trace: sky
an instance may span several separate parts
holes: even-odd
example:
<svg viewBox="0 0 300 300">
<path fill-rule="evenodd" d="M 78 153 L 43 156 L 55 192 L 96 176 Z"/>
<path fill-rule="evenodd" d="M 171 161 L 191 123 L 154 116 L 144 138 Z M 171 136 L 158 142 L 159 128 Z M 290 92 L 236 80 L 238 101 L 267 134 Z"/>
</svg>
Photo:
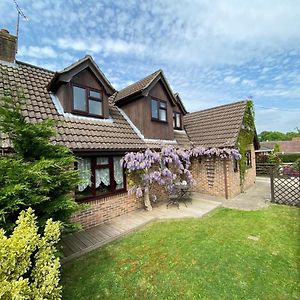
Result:
<svg viewBox="0 0 300 300">
<path fill-rule="evenodd" d="M 121 89 L 159 69 L 163 70 L 173 91 L 179 93 L 187 110 L 191 112 L 215 106 L 246 99 L 253 99 L 255 106 L 256 125 L 258 133 L 265 130 L 292 131 L 300 127 L 300 0 L 213 0 L 191 0 L 187 1 L 175 0 L 146 0 L 142 1 L 124 0 L 105 1 L 101 0 L 17 0 L 28 20 L 20 19 L 19 45 L 17 59 L 32 64 L 52 70 L 60 70 L 88 54 L 92 56 L 100 68 L 116 89 Z M 0 0 L 0 27 L 8 29 L 12 35 L 16 33 L 17 12 L 13 0 Z"/>
</svg>

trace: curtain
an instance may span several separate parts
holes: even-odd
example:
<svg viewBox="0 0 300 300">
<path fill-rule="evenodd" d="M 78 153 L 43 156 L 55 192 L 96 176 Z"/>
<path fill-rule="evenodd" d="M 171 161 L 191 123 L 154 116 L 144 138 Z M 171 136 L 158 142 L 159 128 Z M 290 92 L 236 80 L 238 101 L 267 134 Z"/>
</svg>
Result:
<svg viewBox="0 0 300 300">
<path fill-rule="evenodd" d="M 119 189 L 124 187 L 124 184 L 123 179 L 124 181 L 123 172 L 123 167 L 121 163 L 121 157 L 113 157 L 114 174 L 114 178 L 117 184 L 116 189 Z"/>
<path fill-rule="evenodd" d="M 102 169 L 96 169 L 95 172 L 95 180 L 96 188 L 98 188 L 100 186 L 101 182 L 106 186 L 109 186 L 110 184 L 110 179 L 109 168 L 104 168 Z"/>
<path fill-rule="evenodd" d="M 81 192 L 85 190 L 89 185 L 90 187 L 92 183 L 91 180 L 91 160 L 88 158 L 83 158 L 78 161 L 78 169 L 80 178 L 84 180 L 83 181 L 82 183 L 78 185 L 78 190 Z"/>
<path fill-rule="evenodd" d="M 108 164 L 109 163 L 108 158 L 109 157 L 97 157 L 97 165 L 101 165 Z"/>
</svg>

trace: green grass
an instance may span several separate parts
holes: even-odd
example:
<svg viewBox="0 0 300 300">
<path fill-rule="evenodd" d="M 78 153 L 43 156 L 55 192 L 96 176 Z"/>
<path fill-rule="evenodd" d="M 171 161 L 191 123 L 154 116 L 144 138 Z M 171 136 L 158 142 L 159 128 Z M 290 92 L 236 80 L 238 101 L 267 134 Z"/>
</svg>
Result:
<svg viewBox="0 0 300 300">
<path fill-rule="evenodd" d="M 250 212 L 225 209 L 220 209 L 201 219 L 191 219 L 176 221 L 158 222 L 147 226 L 143 229 L 124 238 L 92 252 L 64 266 L 62 274 L 63 294 L 63 299 L 220 299 L 300 299 L 299 281 L 300 277 L 299 263 L 300 231 L 299 221 L 300 209 L 283 206 L 274 205 L 269 208 Z M 248 239 L 249 235 L 259 237 L 258 241 Z"/>
</svg>

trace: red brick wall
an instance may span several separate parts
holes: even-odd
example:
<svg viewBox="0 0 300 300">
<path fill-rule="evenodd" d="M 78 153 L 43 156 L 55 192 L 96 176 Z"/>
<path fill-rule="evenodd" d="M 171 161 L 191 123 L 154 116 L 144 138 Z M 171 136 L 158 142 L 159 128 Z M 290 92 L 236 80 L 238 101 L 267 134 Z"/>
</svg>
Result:
<svg viewBox="0 0 300 300">
<path fill-rule="evenodd" d="M 225 161 L 218 158 L 205 158 L 192 160 L 191 171 L 196 183 L 193 189 L 194 191 L 208 194 L 224 198 L 226 197 L 224 163 L 226 167 L 227 193 L 228 198 L 231 198 L 237 195 L 241 192 L 240 183 L 240 177 L 239 172 L 234 172 L 234 164 L 232 159 L 226 160 Z M 127 193 L 124 193 L 88 202 L 91 207 L 72 216 L 72 221 L 79 222 L 84 229 L 90 228 L 116 217 L 143 207 L 143 199 L 137 199 L 133 196 L 128 196 Z M 246 170 L 245 179 L 245 188 L 249 187 L 255 183 L 255 178 L 256 174 L 255 167 L 255 154 L 253 145 L 248 149 L 251 149 L 252 159 L 252 167 Z M 162 186 L 155 186 L 150 191 L 151 194 L 156 194 L 158 198 L 158 201 L 165 201 L 168 197 Z"/>
<path fill-rule="evenodd" d="M 198 158 L 192 160 L 191 172 L 196 183 L 193 190 L 197 192 L 209 194 L 214 196 L 218 196 L 225 197 L 225 189 L 224 166 L 224 161 L 218 158 L 204 158 L 198 159 Z M 226 166 L 228 169 L 227 162 L 226 162 Z"/>
<path fill-rule="evenodd" d="M 113 218 L 127 213 L 135 210 L 139 208 L 143 207 L 142 200 L 137 199 L 133 196 L 128 196 L 127 192 L 121 194 L 115 195 L 105 198 L 103 198 L 89 202 L 90 207 L 73 215 L 71 219 L 72 221 L 77 222 L 81 224 L 83 229 L 87 229 L 102 223 L 109 220 Z"/>
<path fill-rule="evenodd" d="M 193 177 L 196 181 L 196 185 L 194 187 L 194 191 L 204 193 L 211 195 L 226 198 L 225 177 L 226 175 L 227 189 L 227 194 L 228 198 L 232 198 L 241 193 L 240 179 L 240 175 L 239 171 L 234 173 L 234 159 L 223 160 L 218 158 L 203 158 L 201 159 L 192 159 L 192 165 L 191 170 Z M 252 167 L 247 169 L 245 175 L 244 189 L 251 187 L 255 182 L 256 175 L 255 158 L 255 153 L 253 145 L 249 145 L 248 150 L 251 150 Z M 224 163 L 226 167 L 226 173 L 225 175 L 224 168 Z"/>
</svg>

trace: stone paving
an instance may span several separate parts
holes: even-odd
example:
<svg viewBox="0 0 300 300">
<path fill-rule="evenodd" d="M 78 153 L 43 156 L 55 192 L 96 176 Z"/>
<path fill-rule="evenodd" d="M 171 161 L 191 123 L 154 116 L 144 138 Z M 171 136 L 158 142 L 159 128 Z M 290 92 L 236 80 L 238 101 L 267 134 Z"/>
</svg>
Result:
<svg viewBox="0 0 300 300">
<path fill-rule="evenodd" d="M 196 195 L 193 195 L 192 202 L 187 202 L 187 207 L 181 202 L 179 208 L 176 206 L 170 206 L 167 208 L 166 203 L 162 203 L 153 208 L 151 212 L 146 211 L 142 209 L 117 217 L 109 221 L 89 229 L 64 236 L 61 242 L 64 258 L 62 259 L 62 263 L 66 263 L 67 261 L 71 260 L 121 237 L 130 232 L 136 230 L 150 222 L 158 220 L 171 219 L 194 218 L 200 218 L 223 204 L 219 202 L 207 200 L 205 196 L 200 198 Z"/>
<path fill-rule="evenodd" d="M 243 210 L 255 210 L 267 207 L 270 205 L 271 195 L 270 182 L 270 178 L 266 177 L 256 177 L 256 184 L 237 196 L 231 199 L 227 199 L 223 198 L 204 195 L 199 193 L 198 196 L 200 198 L 205 196 L 207 199 L 215 201 L 222 202 L 222 206 L 224 207 Z"/>
<path fill-rule="evenodd" d="M 154 208 L 152 212 L 147 212 L 141 209 L 121 216 L 87 230 L 78 232 L 64 237 L 62 241 L 63 251 L 65 256 L 62 260 L 63 263 L 80 256 L 107 243 L 119 238 L 130 232 L 139 228 L 150 222 L 161 219 L 196 218 L 200 218 L 216 208 L 221 206 L 229 208 L 244 210 L 256 210 L 270 206 L 270 178 L 256 177 L 256 184 L 241 194 L 232 199 L 228 199 L 206 195 L 199 193 L 193 193 L 193 199 L 192 203 L 188 203 L 186 208 L 182 202 L 179 209 L 173 205 L 168 209 L 164 203 Z"/>
</svg>

